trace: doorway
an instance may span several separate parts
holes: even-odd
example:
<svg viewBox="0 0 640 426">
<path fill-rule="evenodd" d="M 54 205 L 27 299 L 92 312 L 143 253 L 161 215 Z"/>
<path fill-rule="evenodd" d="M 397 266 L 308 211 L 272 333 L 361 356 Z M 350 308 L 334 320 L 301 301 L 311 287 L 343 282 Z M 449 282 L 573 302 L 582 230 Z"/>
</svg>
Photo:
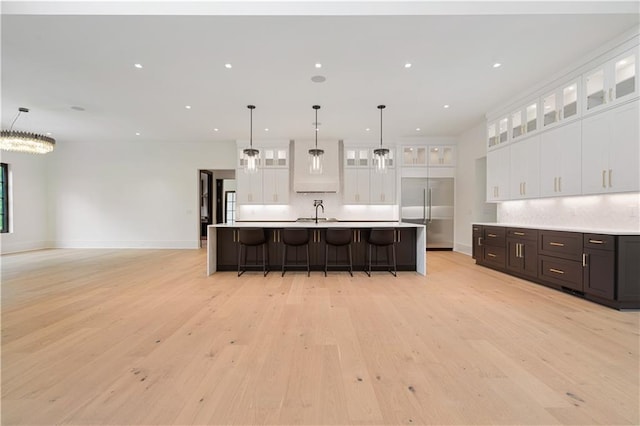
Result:
<svg viewBox="0 0 640 426">
<path fill-rule="evenodd" d="M 236 188 L 235 177 L 235 170 L 211 170 L 199 169 L 199 194 L 200 214 L 198 218 L 199 240 L 201 248 L 206 246 L 207 236 L 207 227 L 212 224 L 225 223 L 235 220 L 235 192 Z"/>
</svg>

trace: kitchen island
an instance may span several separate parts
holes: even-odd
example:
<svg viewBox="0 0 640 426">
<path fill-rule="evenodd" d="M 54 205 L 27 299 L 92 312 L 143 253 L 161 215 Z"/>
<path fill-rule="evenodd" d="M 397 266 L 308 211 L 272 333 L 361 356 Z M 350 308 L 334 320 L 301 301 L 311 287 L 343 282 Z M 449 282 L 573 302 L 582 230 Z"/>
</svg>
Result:
<svg viewBox="0 0 640 426">
<path fill-rule="evenodd" d="M 347 228 L 353 230 L 352 245 L 354 256 L 354 270 L 363 270 L 365 254 L 367 247 L 367 235 L 372 228 L 391 228 L 395 229 L 396 241 L 397 265 L 398 270 L 408 270 L 415 271 L 422 275 L 426 275 L 426 230 L 424 225 L 391 221 L 363 222 L 356 221 L 342 222 L 322 221 L 318 223 L 300 222 L 237 222 L 225 224 L 208 225 L 207 254 L 207 276 L 219 271 L 237 269 L 237 252 L 238 248 L 237 235 L 238 229 L 245 227 L 256 228 L 264 228 L 268 239 L 269 263 L 271 270 L 280 270 L 282 244 L 280 238 L 281 231 L 285 228 L 307 228 L 310 233 L 310 249 L 312 253 L 311 270 L 323 270 L 324 260 L 324 233 L 327 228 Z"/>
</svg>

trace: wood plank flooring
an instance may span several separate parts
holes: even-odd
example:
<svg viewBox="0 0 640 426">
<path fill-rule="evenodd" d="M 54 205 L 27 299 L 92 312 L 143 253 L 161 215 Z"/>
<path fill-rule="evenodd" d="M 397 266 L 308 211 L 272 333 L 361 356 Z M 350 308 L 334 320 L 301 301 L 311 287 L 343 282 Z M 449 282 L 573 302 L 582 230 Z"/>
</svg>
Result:
<svg viewBox="0 0 640 426">
<path fill-rule="evenodd" d="M 639 313 L 617 311 L 478 266 L 466 255 L 448 252 L 428 252 L 426 277 L 404 271 L 395 278 L 381 271 L 369 278 L 363 273 L 331 272 L 326 279 L 321 273 L 288 272 L 285 277 L 249 272 L 239 278 L 233 272 L 205 276 L 205 250 L 75 250 L 59 249 L 2 256 L 2 372 L 2 425 L 61 424 L 123 425 L 178 424 L 304 424 L 325 425 L 404 424 L 536 424 L 639 424 Z"/>
</svg>

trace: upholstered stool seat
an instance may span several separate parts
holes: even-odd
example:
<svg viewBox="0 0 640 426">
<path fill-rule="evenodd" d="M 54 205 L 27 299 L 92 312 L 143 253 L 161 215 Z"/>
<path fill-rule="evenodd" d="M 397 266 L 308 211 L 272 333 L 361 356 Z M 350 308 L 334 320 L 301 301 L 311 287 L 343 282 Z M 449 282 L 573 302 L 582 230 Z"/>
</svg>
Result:
<svg viewBox="0 0 640 426">
<path fill-rule="evenodd" d="M 284 245 L 283 251 L 282 270 L 282 276 L 284 276 L 287 267 L 297 267 L 306 266 L 308 277 L 310 274 L 309 249 L 309 231 L 305 228 L 285 228 L 282 232 L 282 241 Z M 296 247 L 295 251 L 297 255 L 297 248 L 304 246 L 306 250 L 306 264 L 303 264 L 293 261 L 293 263 L 288 263 L 287 252 L 288 247 Z"/>
<path fill-rule="evenodd" d="M 238 276 L 241 276 L 246 271 L 248 267 L 262 267 L 264 277 L 268 274 L 268 250 L 266 250 L 267 242 L 265 231 L 263 228 L 239 228 L 239 232 L 238 265 Z M 254 247 L 254 255 L 255 263 L 251 264 L 247 264 L 247 247 Z M 262 247 L 262 256 L 258 258 L 258 247 Z M 257 263 L 261 259 L 263 263 Z"/>
<path fill-rule="evenodd" d="M 342 268 L 348 267 L 348 270 L 351 276 L 353 276 L 352 269 L 353 271 L 352 262 L 352 249 L 351 245 L 352 239 L 352 230 L 347 228 L 327 228 L 325 235 L 325 276 L 327 276 L 327 271 L 329 267 Z M 337 260 L 338 258 L 337 251 L 338 253 L 338 248 L 345 248 L 348 254 L 348 263 L 343 264 L 339 264 Z M 334 249 L 335 253 L 336 263 L 329 265 L 329 249 L 331 245 Z"/>
<path fill-rule="evenodd" d="M 386 264 L 377 263 L 373 266 L 386 268 L 392 275 L 397 276 L 395 243 L 395 230 L 392 228 L 372 228 L 367 239 L 368 245 L 368 264 L 367 275 L 371 276 L 372 267 L 372 248 L 376 246 L 376 255 L 379 248 L 384 247 L 386 250 Z M 392 257 L 389 256 L 389 252 L 391 249 Z"/>
</svg>

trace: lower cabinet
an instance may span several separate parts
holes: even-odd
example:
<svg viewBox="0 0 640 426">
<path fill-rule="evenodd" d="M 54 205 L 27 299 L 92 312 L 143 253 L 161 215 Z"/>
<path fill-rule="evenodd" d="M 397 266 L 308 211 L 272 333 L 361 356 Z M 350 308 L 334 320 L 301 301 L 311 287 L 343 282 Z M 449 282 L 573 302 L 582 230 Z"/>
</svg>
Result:
<svg viewBox="0 0 640 426">
<path fill-rule="evenodd" d="M 611 235 L 480 225 L 474 224 L 472 228 L 473 238 L 473 253 L 477 264 L 488 267 L 580 296 L 598 303 L 619 309 L 640 309 L 640 235 Z"/>
<path fill-rule="evenodd" d="M 217 238 L 217 270 L 237 270 L 237 260 L 239 244 L 238 243 L 238 230 L 234 228 L 221 228 L 216 228 Z"/>
<path fill-rule="evenodd" d="M 507 236 L 506 241 L 507 247 L 506 264 L 506 268 L 514 273 L 534 278 L 537 276 L 538 260 L 538 231 L 531 229 L 507 228 Z"/>
</svg>

